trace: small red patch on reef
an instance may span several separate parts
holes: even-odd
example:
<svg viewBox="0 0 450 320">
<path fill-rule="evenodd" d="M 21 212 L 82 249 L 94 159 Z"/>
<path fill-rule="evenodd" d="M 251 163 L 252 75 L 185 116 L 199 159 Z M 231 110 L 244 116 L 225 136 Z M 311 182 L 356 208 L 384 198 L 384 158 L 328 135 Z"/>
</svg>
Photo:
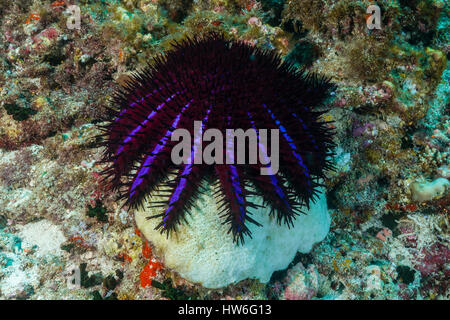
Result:
<svg viewBox="0 0 450 320">
<path fill-rule="evenodd" d="M 76 235 L 77 236 L 72 236 L 67 240 L 72 243 L 76 246 L 87 249 L 91 248 L 91 247 L 86 241 L 83 237 Z"/>
<path fill-rule="evenodd" d="M 418 207 L 416 204 L 408 204 L 401 206 L 400 204 L 396 203 L 388 203 L 384 206 L 387 210 L 398 211 L 409 212 L 413 212 L 417 211 Z"/>
<path fill-rule="evenodd" d="M 153 262 L 150 260 L 146 266 L 144 268 L 140 275 L 140 281 L 141 287 L 146 288 L 144 287 L 150 286 L 153 280 L 153 279 L 156 275 L 158 270 L 162 268 L 162 264 L 158 262 Z"/>
<path fill-rule="evenodd" d="M 148 242 L 144 242 L 144 246 L 142 250 L 142 254 L 143 254 L 145 258 L 149 259 L 151 258 L 152 250 L 150 246 L 149 247 Z"/>
<path fill-rule="evenodd" d="M 25 22 L 25 24 L 29 24 L 32 20 L 38 21 L 40 20 L 40 16 L 38 14 L 32 13 L 32 15 L 31 13 L 29 17 Z"/>
<path fill-rule="evenodd" d="M 64 6 L 65 5 L 65 1 L 54 1 L 51 5 L 52 8 Z"/>
<path fill-rule="evenodd" d="M 152 250 L 150 246 L 148 244 L 145 240 L 142 252 L 145 258 L 150 259 L 149 261 L 142 271 L 140 275 L 140 283 L 141 287 L 146 288 L 144 287 L 150 286 L 153 280 L 156 275 L 158 270 L 162 269 L 163 265 L 152 258 Z"/>
<path fill-rule="evenodd" d="M 124 253 L 119 253 L 117 256 L 117 258 L 121 260 L 125 265 L 125 262 L 131 263 L 132 261 L 132 259 L 128 254 Z"/>
</svg>

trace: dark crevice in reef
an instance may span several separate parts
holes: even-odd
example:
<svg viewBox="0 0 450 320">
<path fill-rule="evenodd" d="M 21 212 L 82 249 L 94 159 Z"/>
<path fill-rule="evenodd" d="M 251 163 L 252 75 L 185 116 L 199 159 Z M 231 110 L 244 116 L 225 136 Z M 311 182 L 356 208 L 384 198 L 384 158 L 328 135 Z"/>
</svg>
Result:
<svg viewBox="0 0 450 320">
<path fill-rule="evenodd" d="M 398 274 L 398 280 L 403 283 L 407 285 L 408 285 L 414 281 L 416 271 L 408 266 L 400 265 L 401 266 L 397 266 L 396 270 Z"/>
<path fill-rule="evenodd" d="M 66 56 L 63 49 L 63 45 L 57 45 L 47 54 L 43 57 L 43 61 L 48 63 L 53 67 L 55 67 L 63 63 L 66 58 Z"/>
<path fill-rule="evenodd" d="M 273 289 L 273 285 L 278 282 L 283 282 L 287 275 L 289 270 L 299 263 L 302 263 L 306 267 L 314 263 L 313 255 L 309 253 L 306 254 L 298 252 L 297 253 L 293 260 L 286 269 L 282 270 L 275 271 L 272 275 L 269 282 L 266 287 L 266 294 L 267 298 L 271 300 L 275 300 L 280 299 L 278 295 Z"/>
<path fill-rule="evenodd" d="M 319 52 L 312 42 L 306 41 L 299 41 L 287 56 L 285 60 L 294 64 L 298 67 L 304 66 L 307 67 L 311 66 L 315 60 L 319 57 Z"/>
<path fill-rule="evenodd" d="M 293 260 L 288 266 L 286 269 L 275 271 L 272 275 L 270 280 L 269 283 L 273 283 L 277 281 L 281 281 L 287 276 L 287 272 L 294 266 L 300 262 L 306 267 L 307 266 L 312 263 L 313 263 L 313 259 L 311 254 L 305 254 L 298 252 L 297 253 Z"/>
<path fill-rule="evenodd" d="M 182 23 L 182 22 L 187 16 L 193 3 L 193 0 L 183 0 L 175 2 L 171 0 L 162 0 L 160 3 L 161 7 L 165 10 L 168 17 L 173 21 L 177 23 Z"/>
<path fill-rule="evenodd" d="M 7 113 L 7 114 L 12 116 L 14 120 L 18 121 L 22 121 L 26 120 L 37 113 L 37 111 L 31 108 L 26 107 L 22 107 L 15 103 L 10 103 L 12 104 L 5 104 L 4 107 Z"/>
<path fill-rule="evenodd" d="M 280 25 L 282 12 L 284 8 L 285 1 L 283 0 L 262 0 L 261 3 L 262 8 L 265 12 L 265 19 L 268 24 L 272 26 L 276 26 Z"/>
<path fill-rule="evenodd" d="M 436 27 L 440 16 L 440 10 L 436 10 L 432 0 L 414 0 L 412 1 L 400 0 L 399 3 L 404 12 L 404 16 L 401 21 L 402 31 L 408 34 L 409 36 L 408 42 L 413 45 L 417 45 L 421 44 L 424 46 L 430 46 L 437 35 Z"/>
</svg>

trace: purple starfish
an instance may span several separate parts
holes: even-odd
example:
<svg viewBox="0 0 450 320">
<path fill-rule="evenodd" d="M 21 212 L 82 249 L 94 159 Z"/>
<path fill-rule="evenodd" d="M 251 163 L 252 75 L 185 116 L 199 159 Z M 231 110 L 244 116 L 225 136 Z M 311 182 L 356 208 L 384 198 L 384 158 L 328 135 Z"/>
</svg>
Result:
<svg viewBox="0 0 450 320">
<path fill-rule="evenodd" d="M 329 158 L 333 146 L 332 137 L 333 133 L 326 122 L 318 120 L 323 111 L 314 111 L 315 107 L 322 104 L 332 86 L 328 81 L 298 70 L 271 51 L 264 51 L 240 42 L 226 40 L 215 33 L 203 38 L 190 39 L 174 44 L 173 49 L 163 56 L 158 57 L 144 70 L 134 74 L 126 86 L 118 91 L 107 119 L 108 124 L 102 127 L 105 132 L 102 144 L 105 148 L 103 162 L 109 164 L 103 172 L 114 190 L 118 190 L 128 206 L 140 205 L 144 197 L 156 189 L 166 196 L 166 200 L 159 202 L 151 202 L 152 206 L 161 207 L 161 214 L 154 216 L 162 218 L 157 227 L 162 232 L 176 230 L 177 225 L 192 207 L 197 196 L 203 191 L 202 181 L 216 182 L 219 190 L 215 195 L 225 222 L 229 223 L 236 242 L 243 242 L 245 235 L 251 235 L 246 223 L 260 224 L 250 217 L 250 208 L 259 207 L 248 198 L 252 195 L 261 196 L 279 223 L 284 222 L 289 226 L 295 218 L 315 197 L 326 169 L 331 169 Z M 260 169 L 266 165 L 260 161 L 255 164 L 187 164 L 175 165 L 171 160 L 171 150 L 178 143 L 170 138 L 179 127 L 187 130 L 195 137 L 194 121 L 202 121 L 203 129 L 216 128 L 225 134 L 226 129 L 279 129 L 279 148 L 280 170 L 276 175 L 260 175 Z M 191 152 L 191 158 L 198 151 L 195 142 Z M 168 179 L 169 174 L 174 174 L 175 178 Z"/>
</svg>

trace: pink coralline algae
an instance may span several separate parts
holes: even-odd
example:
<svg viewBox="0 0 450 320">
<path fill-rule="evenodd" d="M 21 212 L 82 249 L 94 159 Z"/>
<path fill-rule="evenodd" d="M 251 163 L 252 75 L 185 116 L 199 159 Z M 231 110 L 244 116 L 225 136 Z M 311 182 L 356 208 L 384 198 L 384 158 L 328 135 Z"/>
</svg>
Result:
<svg viewBox="0 0 450 320">
<path fill-rule="evenodd" d="M 299 263 L 289 270 L 287 275 L 283 282 L 287 285 L 282 298 L 286 300 L 309 300 L 316 296 L 318 291 L 319 283 L 319 275 L 317 269 L 315 265 L 310 265 L 306 268 L 301 264 L 303 263 Z"/>
<path fill-rule="evenodd" d="M 367 123 L 362 126 L 358 127 L 356 127 L 353 131 L 353 136 L 356 137 L 364 135 L 371 136 L 375 135 L 377 133 L 373 130 L 376 130 L 376 125 L 372 123 Z"/>
<path fill-rule="evenodd" d="M 425 277 L 434 275 L 439 272 L 443 272 L 444 276 L 448 279 L 450 276 L 450 248 L 440 243 L 434 243 L 431 247 L 422 249 L 422 253 L 424 257 L 417 263 L 416 268 L 420 271 L 422 276 Z"/>
<path fill-rule="evenodd" d="M 50 45 L 52 40 L 54 40 L 59 36 L 60 32 L 55 28 L 51 27 L 42 31 L 42 32 L 32 38 L 33 42 L 33 46 L 37 48 L 38 49 L 48 48 Z"/>
<path fill-rule="evenodd" d="M 424 248 L 421 252 L 419 260 L 414 263 L 416 269 L 420 271 L 422 278 L 420 291 L 423 296 L 427 296 L 446 295 L 448 292 L 450 273 L 450 251 L 449 247 L 441 243 L 436 243 L 428 248 Z"/>
</svg>

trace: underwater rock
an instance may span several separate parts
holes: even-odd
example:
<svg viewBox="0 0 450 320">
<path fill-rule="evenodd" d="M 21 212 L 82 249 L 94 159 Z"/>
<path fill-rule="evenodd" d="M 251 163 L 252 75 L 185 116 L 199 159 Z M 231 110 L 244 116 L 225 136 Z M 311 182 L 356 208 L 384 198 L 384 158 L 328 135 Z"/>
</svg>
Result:
<svg viewBox="0 0 450 320">
<path fill-rule="evenodd" d="M 303 253 L 309 252 L 314 244 L 324 239 L 329 230 L 330 223 L 325 194 L 320 192 L 319 198 L 315 203 L 311 203 L 309 211 L 305 208 L 306 215 L 299 215 L 294 222 L 294 227 L 289 228 L 284 225 L 278 225 L 275 218 L 269 216 L 270 208 L 266 207 L 254 212 L 252 217 L 263 226 L 250 225 L 253 239 L 248 238 L 243 245 L 234 244 L 232 234 L 227 234 L 229 226 L 222 224 L 223 220 L 217 214 L 219 210 L 212 192 L 199 198 L 191 214 L 187 216 L 187 223 L 179 226 L 176 233 L 172 233 L 169 238 L 165 235 L 154 229 L 159 222 L 155 219 L 146 219 L 156 213 L 155 209 L 140 209 L 135 212 L 135 218 L 137 226 L 145 237 L 154 245 L 156 255 L 163 259 L 165 266 L 176 271 L 184 278 L 195 283 L 199 283 L 208 288 L 220 288 L 248 278 L 258 279 L 266 284 L 274 271 L 286 268 L 293 259 L 298 250 Z M 261 203 L 261 199 L 257 198 L 254 203 Z M 142 207 L 148 207 L 148 203 Z"/>
<path fill-rule="evenodd" d="M 58 256 L 62 255 L 62 251 L 60 248 L 61 245 L 66 239 L 60 227 L 47 220 L 41 220 L 41 221 L 29 223 L 22 227 L 22 229 L 19 234 L 23 241 L 23 246 L 31 248 L 37 246 L 36 250 L 38 251 L 36 253 L 38 257 L 42 256 L 51 255 Z"/>
<path fill-rule="evenodd" d="M 443 165 L 436 170 L 440 177 L 445 178 L 450 178 L 450 166 L 448 165 Z"/>
<path fill-rule="evenodd" d="M 310 300 L 317 295 L 319 287 L 319 274 L 316 266 L 311 264 L 306 269 L 302 263 L 298 263 L 298 264 L 288 271 L 288 273 L 284 281 L 287 285 L 282 298 L 286 300 Z"/>
<path fill-rule="evenodd" d="M 412 200 L 420 202 L 427 201 L 431 200 L 437 196 L 443 195 L 445 193 L 446 189 L 450 184 L 448 180 L 444 178 L 438 178 L 432 182 L 420 183 L 416 182 L 412 183 L 410 188 L 411 190 Z"/>
</svg>

